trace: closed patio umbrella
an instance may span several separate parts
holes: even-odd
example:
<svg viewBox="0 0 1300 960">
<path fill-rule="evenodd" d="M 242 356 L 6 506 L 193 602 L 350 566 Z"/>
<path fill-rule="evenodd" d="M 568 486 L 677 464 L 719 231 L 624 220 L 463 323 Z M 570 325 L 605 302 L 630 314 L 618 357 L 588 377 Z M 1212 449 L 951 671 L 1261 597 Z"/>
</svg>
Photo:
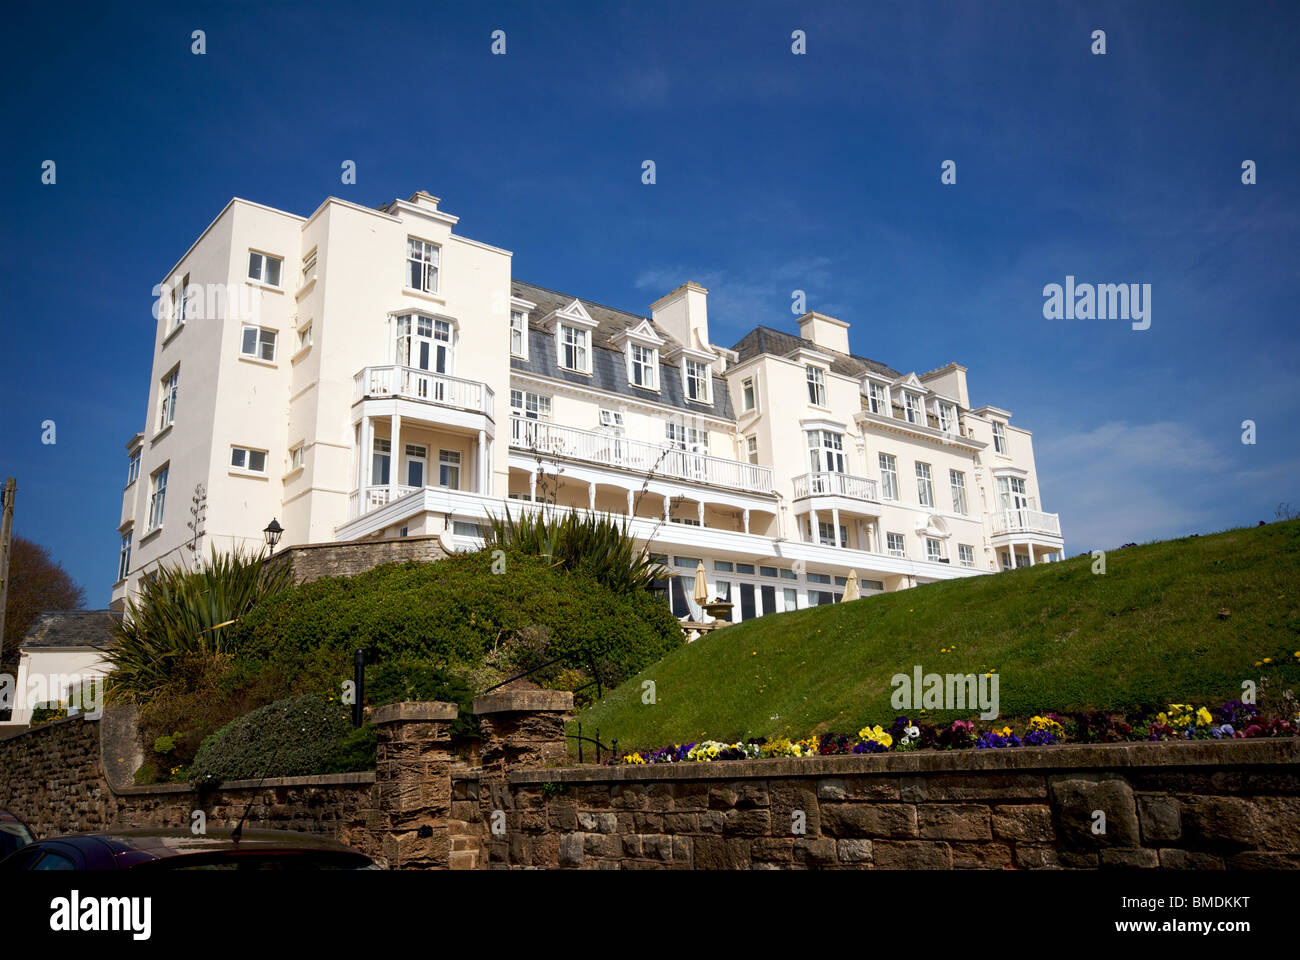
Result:
<svg viewBox="0 0 1300 960">
<path fill-rule="evenodd" d="M 708 596 L 705 569 L 702 561 L 698 563 L 694 581 L 693 594 L 693 599 L 696 604 L 702 605 L 709 599 Z"/>
<path fill-rule="evenodd" d="M 851 570 L 847 579 L 842 599 L 845 602 L 859 599 L 859 593 L 858 578 L 855 570 Z"/>
</svg>

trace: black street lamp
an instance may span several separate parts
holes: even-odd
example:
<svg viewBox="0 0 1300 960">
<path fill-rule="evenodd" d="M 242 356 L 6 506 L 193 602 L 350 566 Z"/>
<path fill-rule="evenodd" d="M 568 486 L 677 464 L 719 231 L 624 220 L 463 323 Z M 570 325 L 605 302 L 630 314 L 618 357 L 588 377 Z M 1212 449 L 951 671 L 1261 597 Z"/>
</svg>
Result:
<svg viewBox="0 0 1300 960">
<path fill-rule="evenodd" d="M 265 541 L 273 553 L 283 533 L 283 528 L 278 524 L 277 520 L 273 518 L 263 532 Z"/>
</svg>

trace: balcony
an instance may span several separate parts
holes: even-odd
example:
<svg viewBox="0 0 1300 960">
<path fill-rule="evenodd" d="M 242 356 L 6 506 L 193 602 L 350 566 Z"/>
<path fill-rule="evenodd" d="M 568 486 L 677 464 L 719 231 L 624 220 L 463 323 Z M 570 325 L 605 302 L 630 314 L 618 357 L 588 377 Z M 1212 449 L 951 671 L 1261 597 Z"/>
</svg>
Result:
<svg viewBox="0 0 1300 960">
<path fill-rule="evenodd" d="M 1042 512 L 1031 507 L 1022 507 L 1002 510 L 989 515 L 989 528 L 991 536 L 1014 534 L 1039 534 L 1060 538 L 1061 534 L 1059 514 Z"/>
<path fill-rule="evenodd" d="M 401 365 L 364 367 L 354 378 L 354 403 L 369 398 L 402 398 L 482 414 L 494 420 L 494 392 L 486 384 Z"/>
<path fill-rule="evenodd" d="M 354 490 L 349 493 L 349 519 L 351 520 L 387 505 L 390 501 L 390 487 L 386 485 L 380 486 L 370 486 L 361 491 Z M 392 501 L 400 499 L 420 488 L 400 484 L 396 489 L 396 496 L 391 498 Z"/>
<path fill-rule="evenodd" d="M 876 480 L 846 474 L 821 472 L 799 475 L 793 478 L 794 500 L 802 499 L 814 496 L 837 496 L 860 500 L 878 501 Z"/>
<path fill-rule="evenodd" d="M 658 478 L 670 478 L 764 494 L 773 493 L 773 477 L 771 468 L 684 450 L 664 444 L 656 444 L 627 439 L 613 434 L 558 425 L 512 415 L 511 420 L 510 447 L 538 454 L 599 464 Z"/>
</svg>

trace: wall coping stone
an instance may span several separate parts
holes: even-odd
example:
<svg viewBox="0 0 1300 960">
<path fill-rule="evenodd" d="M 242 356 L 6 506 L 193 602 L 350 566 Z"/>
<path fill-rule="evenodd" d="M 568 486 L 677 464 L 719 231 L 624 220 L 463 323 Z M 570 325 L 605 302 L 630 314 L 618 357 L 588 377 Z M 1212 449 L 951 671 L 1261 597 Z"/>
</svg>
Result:
<svg viewBox="0 0 1300 960">
<path fill-rule="evenodd" d="M 985 772 L 1019 772 L 1045 774 L 1081 769 L 1108 769 L 1300 765 L 1300 737 L 1218 741 L 1156 742 L 1104 744 L 1070 744 L 1051 747 L 924 751 L 815 757 L 599 766 L 590 765 L 516 770 L 508 774 L 510 783 L 650 781 L 654 780 L 730 780 L 857 775 L 898 775 Z"/>
<path fill-rule="evenodd" d="M 47 730 L 76 722 L 98 722 L 96 718 L 92 718 L 81 714 L 51 719 L 35 725 L 14 725 L 13 732 L 6 732 L 6 727 L 0 726 L 0 741 L 15 739 L 26 736 L 36 736 Z"/>
<path fill-rule="evenodd" d="M 438 701 L 420 702 L 405 701 L 373 708 L 369 716 L 369 721 L 372 726 L 407 721 L 451 721 L 457 718 L 459 709 L 458 704 Z"/>
<path fill-rule="evenodd" d="M 376 545 L 417 543 L 425 541 L 441 541 L 442 534 L 425 534 L 402 537 L 394 537 L 349 541 L 322 541 L 290 545 L 274 555 L 277 560 L 296 551 L 323 550 L 345 548 L 351 546 L 362 548 L 372 547 Z"/>
<path fill-rule="evenodd" d="M 526 689 L 524 690 L 502 690 L 481 695 L 475 698 L 472 705 L 473 712 L 477 715 L 513 712 L 571 712 L 574 706 L 574 698 L 572 692 L 546 689 Z"/>
<path fill-rule="evenodd" d="M 302 787 L 365 786 L 374 784 L 376 775 L 373 770 L 346 773 L 280 777 L 269 777 L 263 780 L 246 779 L 221 782 L 215 789 L 220 792 L 249 789 L 266 789 L 286 787 Z M 189 783 L 168 784 L 136 785 L 125 786 L 114 790 L 116 794 L 137 796 L 154 794 L 165 795 L 196 792 Z"/>
</svg>

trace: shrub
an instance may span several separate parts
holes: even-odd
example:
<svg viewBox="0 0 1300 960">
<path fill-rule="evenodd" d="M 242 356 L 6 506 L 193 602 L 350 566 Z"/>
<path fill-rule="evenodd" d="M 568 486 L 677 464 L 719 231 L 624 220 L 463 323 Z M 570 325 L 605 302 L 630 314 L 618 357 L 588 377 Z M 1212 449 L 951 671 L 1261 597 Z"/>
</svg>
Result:
<svg viewBox="0 0 1300 960">
<path fill-rule="evenodd" d="M 214 548 L 209 559 L 196 571 L 179 565 L 161 567 L 142 579 L 140 596 L 127 601 L 126 616 L 115 629 L 115 642 L 107 657 L 113 668 L 108 692 L 111 700 L 144 702 L 173 679 L 181 661 L 195 657 L 203 658 L 228 652 L 232 629 L 260 599 L 276 594 L 292 583 L 289 564 L 268 565 L 262 555 L 220 554 Z"/>
<path fill-rule="evenodd" d="M 489 517 L 486 545 L 488 549 L 508 549 L 542 559 L 549 565 L 584 574 L 617 593 L 627 593 L 651 588 L 655 581 L 670 576 L 670 571 L 650 558 L 646 549 L 638 546 L 628 530 L 628 521 L 608 514 L 602 515 L 567 513 L 561 516 L 552 509 L 523 510 L 518 517 L 512 516 L 507 505 L 504 517 Z"/>
<path fill-rule="evenodd" d="M 364 723 L 360 728 L 350 730 L 338 743 L 334 752 L 326 758 L 320 773 L 340 773 L 376 769 L 376 750 L 377 738 L 374 728 Z"/>
<path fill-rule="evenodd" d="M 477 737 L 478 725 L 472 713 L 473 691 L 465 680 L 431 663 L 409 659 L 394 662 L 377 664 L 366 667 L 364 694 L 366 701 L 373 706 L 408 701 L 440 701 L 457 703 L 460 708 L 457 719 L 450 725 L 452 736 Z"/>
<path fill-rule="evenodd" d="M 565 572 L 538 558 L 507 549 L 503 572 L 493 573 L 493 552 L 457 554 L 433 563 L 386 564 L 351 578 L 321 578 L 264 599 L 237 626 L 235 648 L 241 660 L 291 664 L 307 662 L 325 651 L 348 657 L 357 647 L 366 649 L 382 663 L 418 660 L 451 672 L 482 667 L 486 660 L 528 632 L 541 630 L 542 653 L 568 667 L 601 670 L 603 683 L 611 686 L 661 658 L 684 641 L 680 627 L 668 608 L 645 589 L 618 594 L 581 572 Z"/>
<path fill-rule="evenodd" d="M 373 766 L 373 751 L 368 764 L 359 761 L 358 739 L 352 732 L 346 706 L 314 695 L 304 695 L 273 702 L 233 721 L 204 741 L 190 769 L 190 778 L 193 783 L 339 772 Z"/>
<path fill-rule="evenodd" d="M 351 676 L 351 669 L 342 656 L 324 654 L 310 661 L 296 665 L 242 663 L 227 655 L 193 656 L 179 660 L 168 683 L 156 690 L 140 707 L 138 724 L 145 760 L 162 770 L 190 765 L 204 740 L 232 721 L 257 708 L 289 696 L 312 693 L 324 697 L 339 694 L 341 681 Z M 171 750 L 162 750 L 170 742 Z"/>
<path fill-rule="evenodd" d="M 67 708 L 64 704 L 57 702 L 48 702 L 33 706 L 30 722 L 32 726 L 48 723 L 55 720 L 67 717 Z"/>
</svg>

